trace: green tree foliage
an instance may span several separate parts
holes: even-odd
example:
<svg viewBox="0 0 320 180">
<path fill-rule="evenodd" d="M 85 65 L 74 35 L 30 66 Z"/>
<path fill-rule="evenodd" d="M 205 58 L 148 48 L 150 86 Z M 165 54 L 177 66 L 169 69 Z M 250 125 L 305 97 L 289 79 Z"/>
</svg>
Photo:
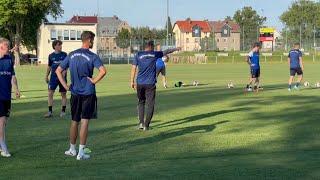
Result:
<svg viewBox="0 0 320 180">
<path fill-rule="evenodd" d="M 3 34 L 7 35 L 12 42 L 14 42 L 14 45 L 20 46 L 21 43 L 30 49 L 35 49 L 36 45 L 37 30 L 42 22 L 46 20 L 46 16 L 50 15 L 54 18 L 59 17 L 63 12 L 61 5 L 61 0 L 0 0 L 0 26 L 4 32 Z M 20 63 L 19 52 L 15 52 L 16 64 L 19 65 Z"/>
<path fill-rule="evenodd" d="M 128 29 L 126 29 L 122 28 L 120 32 L 118 34 L 116 38 L 116 42 L 117 46 L 123 49 L 128 48 L 130 45 L 130 37 L 131 35 Z"/>
<path fill-rule="evenodd" d="M 283 31 L 283 37 L 287 37 L 288 41 L 292 43 L 295 42 L 299 42 L 300 40 L 300 28 L 301 30 L 301 38 L 304 40 L 313 39 L 314 33 L 314 29 L 319 29 L 320 27 L 320 3 L 309 0 L 300 0 L 292 3 L 288 10 L 283 13 L 280 17 L 280 19 L 285 26 L 285 28 Z"/>
<path fill-rule="evenodd" d="M 232 18 L 240 25 L 241 29 L 241 41 L 242 43 L 244 38 L 245 42 L 244 45 L 241 43 L 243 51 L 249 49 L 254 42 L 258 40 L 257 37 L 258 29 L 263 25 L 266 20 L 266 17 L 261 16 L 251 7 L 244 7 L 240 10 L 237 10 Z"/>
</svg>

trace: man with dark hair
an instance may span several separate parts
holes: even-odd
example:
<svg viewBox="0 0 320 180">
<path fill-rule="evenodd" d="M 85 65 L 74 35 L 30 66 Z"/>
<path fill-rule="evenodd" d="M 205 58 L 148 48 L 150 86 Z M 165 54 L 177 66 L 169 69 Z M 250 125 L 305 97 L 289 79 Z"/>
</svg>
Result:
<svg viewBox="0 0 320 180">
<path fill-rule="evenodd" d="M 260 83 L 259 79 L 260 75 L 260 56 L 259 52 L 261 47 L 261 45 L 258 41 L 256 44 L 255 42 L 252 49 L 249 53 L 247 57 L 247 63 L 248 63 L 250 67 L 250 71 L 251 75 L 250 80 L 246 87 L 246 90 L 249 91 L 253 91 L 252 88 L 252 83 L 254 86 L 254 90 L 257 91 L 260 87 L 259 88 Z"/>
<path fill-rule="evenodd" d="M 45 118 L 49 118 L 53 116 L 53 99 L 54 93 L 57 87 L 59 86 L 59 92 L 61 93 L 62 101 L 62 106 L 61 110 L 60 117 L 64 117 L 65 116 L 66 106 L 67 101 L 66 90 L 59 81 L 56 72 L 55 72 L 58 67 L 62 61 L 66 58 L 67 54 L 67 53 L 63 52 L 62 49 L 62 43 L 60 40 L 56 40 L 52 42 L 52 47 L 55 51 L 49 55 L 48 61 L 48 65 L 46 73 L 45 80 L 48 85 L 48 112 L 45 116 Z M 66 82 L 67 76 L 67 75 L 66 71 L 63 71 L 63 76 Z M 49 76 L 50 74 L 50 78 L 49 80 Z"/>
<path fill-rule="evenodd" d="M 154 110 L 156 90 L 157 75 L 157 71 L 156 66 L 157 59 L 161 58 L 165 55 L 171 53 L 175 51 L 175 49 L 168 50 L 164 52 L 160 51 L 154 51 L 154 41 L 149 41 L 146 46 L 144 51 L 141 51 L 137 53 L 133 62 L 131 70 L 131 80 L 130 78 L 131 88 L 132 88 L 137 90 L 138 104 L 139 125 L 139 129 L 148 130 L 153 116 Z M 136 73 L 138 67 L 138 74 L 136 80 Z M 146 111 L 146 118 L 145 115 L 145 109 Z M 145 108 L 146 105 L 146 110 Z"/>
<path fill-rule="evenodd" d="M 298 75 L 298 79 L 296 84 L 294 87 L 294 89 L 299 90 L 300 84 L 303 78 L 303 73 L 304 67 L 302 57 L 302 53 L 300 50 L 300 44 L 295 42 L 294 47 L 292 50 L 290 50 L 288 57 L 288 62 L 290 70 L 290 76 L 288 84 L 288 91 L 291 91 L 292 89 L 292 83 L 294 78 L 296 74 Z"/>
<path fill-rule="evenodd" d="M 88 159 L 91 157 L 84 151 L 87 141 L 88 127 L 90 119 L 97 119 L 97 100 L 95 86 L 106 74 L 106 69 L 98 55 L 90 51 L 93 47 L 95 35 L 93 32 L 88 31 L 84 31 L 81 36 L 82 42 L 82 48 L 76 50 L 70 53 L 60 65 L 56 71 L 59 80 L 64 87 L 66 89 L 71 91 L 71 100 L 70 98 L 72 120 L 70 130 L 70 148 L 65 153 L 66 155 L 73 156 L 77 156 L 76 160 L 83 160 Z M 68 86 L 63 76 L 63 72 L 69 68 L 71 76 L 71 84 L 72 85 Z M 81 121 L 80 136 L 80 142 L 78 155 L 75 147 L 78 134 L 78 126 Z M 93 74 L 94 68 L 97 68 L 99 71 L 98 75 L 93 79 Z"/>
<path fill-rule="evenodd" d="M 10 44 L 8 40 L 4 38 L 0 38 L 0 155 L 4 157 L 11 157 L 11 155 L 8 150 L 5 140 L 5 130 L 7 121 L 10 115 L 11 105 L 11 96 L 12 86 L 14 86 L 16 94 L 16 97 L 19 98 L 20 97 L 20 93 L 17 82 L 14 69 L 14 62 L 12 58 L 9 54 L 9 44 Z"/>
</svg>

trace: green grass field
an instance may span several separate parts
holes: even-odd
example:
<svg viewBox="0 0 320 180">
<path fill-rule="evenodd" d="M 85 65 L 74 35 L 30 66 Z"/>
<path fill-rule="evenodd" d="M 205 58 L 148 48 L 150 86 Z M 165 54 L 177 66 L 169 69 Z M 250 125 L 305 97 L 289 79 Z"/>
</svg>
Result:
<svg viewBox="0 0 320 180">
<path fill-rule="evenodd" d="M 197 80 L 204 85 L 197 87 L 173 88 L 165 89 L 158 85 L 156 112 L 153 120 L 151 132 L 144 132 L 136 130 L 137 121 L 135 92 L 129 88 L 129 65 L 110 65 L 107 77 L 96 87 L 99 98 L 99 119 L 91 121 L 88 144 L 92 152 L 92 160 L 79 162 L 72 158 L 64 156 L 64 152 L 68 147 L 69 118 L 62 119 L 58 118 L 60 106 L 57 94 L 54 109 L 56 117 L 51 120 L 44 119 L 43 115 L 47 111 L 46 94 L 46 85 L 44 81 L 45 67 L 36 67 L 24 66 L 16 69 L 24 99 L 13 101 L 13 112 L 7 128 L 8 145 L 13 157 L 9 159 L 0 158 L 0 179 L 320 179 L 320 126 L 319 115 L 320 89 L 304 88 L 300 91 L 287 92 L 288 67 L 285 63 L 262 64 L 262 79 L 264 92 L 244 94 L 243 88 L 249 76 L 247 64 L 168 65 L 170 87 L 177 81 L 188 83 Z M 313 84 L 320 79 L 320 64 L 310 62 L 305 65 L 305 79 Z M 227 89 L 226 85 L 231 79 L 236 85 L 236 89 Z"/>
</svg>

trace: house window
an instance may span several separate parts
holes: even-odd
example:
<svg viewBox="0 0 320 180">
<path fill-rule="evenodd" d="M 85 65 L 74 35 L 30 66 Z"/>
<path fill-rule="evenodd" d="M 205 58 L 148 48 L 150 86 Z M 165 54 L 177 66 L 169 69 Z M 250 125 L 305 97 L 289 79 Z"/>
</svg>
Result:
<svg viewBox="0 0 320 180">
<path fill-rule="evenodd" d="M 189 43 L 189 38 L 186 38 L 186 43 Z"/>
<path fill-rule="evenodd" d="M 220 42 L 220 39 L 217 39 L 217 42 Z"/>
<path fill-rule="evenodd" d="M 199 39 L 197 38 L 195 38 L 195 43 L 199 43 Z"/>
<path fill-rule="evenodd" d="M 77 33 L 77 40 L 81 40 L 81 37 L 82 31 L 78 30 Z"/>
<path fill-rule="evenodd" d="M 75 30 L 71 30 L 70 33 L 70 40 L 76 40 L 76 31 Z"/>
<path fill-rule="evenodd" d="M 224 29 L 223 33 L 225 34 L 223 35 L 228 35 L 228 30 L 226 29 Z"/>
<path fill-rule="evenodd" d="M 51 30 L 51 40 L 57 40 L 57 34 L 56 30 Z"/>
<path fill-rule="evenodd" d="M 70 39 L 69 36 L 70 38 L 69 34 L 69 30 L 64 30 L 64 40 L 70 40 Z"/>
<path fill-rule="evenodd" d="M 227 42 L 227 39 L 225 38 L 224 37 L 223 42 Z"/>
<path fill-rule="evenodd" d="M 58 30 L 57 34 L 58 36 L 58 40 L 63 40 L 63 34 L 62 30 Z"/>
<path fill-rule="evenodd" d="M 118 47 L 114 47 L 114 50 L 118 49 L 116 48 Z"/>
</svg>

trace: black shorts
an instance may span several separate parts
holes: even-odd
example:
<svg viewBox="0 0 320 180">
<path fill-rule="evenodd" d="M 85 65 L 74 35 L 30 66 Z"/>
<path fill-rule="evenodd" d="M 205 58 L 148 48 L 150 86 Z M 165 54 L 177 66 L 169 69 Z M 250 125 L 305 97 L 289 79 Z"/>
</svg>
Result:
<svg viewBox="0 0 320 180">
<path fill-rule="evenodd" d="M 301 68 L 291 68 L 290 71 L 290 76 L 295 76 L 296 74 L 300 76 L 301 75 L 303 75 L 303 72 Z"/>
<path fill-rule="evenodd" d="M 59 92 L 64 93 L 68 91 L 63 87 L 63 86 L 58 79 L 53 79 L 55 80 L 50 80 L 48 84 L 48 89 L 54 91 L 55 91 L 58 86 L 59 86 Z"/>
<path fill-rule="evenodd" d="M 0 117 L 8 117 L 10 116 L 11 106 L 11 100 L 0 100 Z"/>
<path fill-rule="evenodd" d="M 71 112 L 72 120 L 80 123 L 81 119 L 96 119 L 97 117 L 97 98 L 95 94 L 93 95 L 76 95 L 72 94 L 70 100 L 71 108 Z"/>
<path fill-rule="evenodd" d="M 156 71 L 157 75 L 158 76 L 159 76 L 160 72 L 162 76 L 166 76 L 166 67 L 165 66 L 161 68 L 156 70 L 157 72 Z"/>
<path fill-rule="evenodd" d="M 260 76 L 260 69 L 251 69 L 251 77 L 254 78 L 259 78 Z"/>
</svg>

